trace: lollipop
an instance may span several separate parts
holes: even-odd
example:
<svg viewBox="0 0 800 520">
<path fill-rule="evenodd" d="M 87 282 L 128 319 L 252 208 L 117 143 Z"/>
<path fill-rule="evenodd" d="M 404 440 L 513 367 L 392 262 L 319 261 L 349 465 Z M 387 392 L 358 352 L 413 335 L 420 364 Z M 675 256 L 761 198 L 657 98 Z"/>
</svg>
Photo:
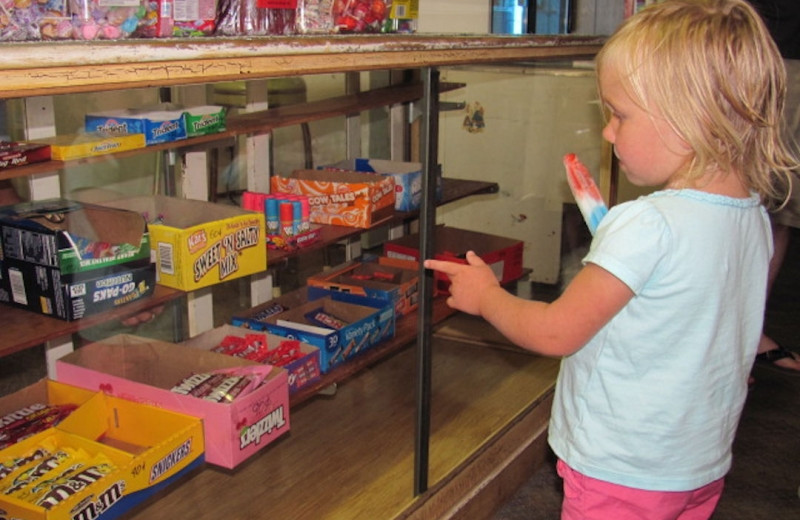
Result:
<svg viewBox="0 0 800 520">
<path fill-rule="evenodd" d="M 608 211 L 597 186 L 585 165 L 581 162 L 575 154 L 569 153 L 564 156 L 563 161 L 567 174 L 568 183 L 591 234 L 594 235 L 599 224 Z"/>
</svg>

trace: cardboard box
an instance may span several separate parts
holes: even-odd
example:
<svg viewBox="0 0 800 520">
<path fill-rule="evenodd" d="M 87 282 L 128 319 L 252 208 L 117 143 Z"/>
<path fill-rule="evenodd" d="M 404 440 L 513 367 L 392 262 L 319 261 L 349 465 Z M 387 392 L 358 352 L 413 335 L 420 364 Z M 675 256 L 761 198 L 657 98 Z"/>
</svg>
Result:
<svg viewBox="0 0 800 520">
<path fill-rule="evenodd" d="M 185 109 L 185 117 L 187 136 L 192 137 L 218 133 L 226 130 L 226 108 L 221 106 L 211 105 L 189 107 Z"/>
<path fill-rule="evenodd" d="M 66 161 L 142 148 L 146 146 L 144 134 L 115 135 L 115 136 L 96 133 L 80 133 L 74 134 L 61 135 L 30 141 L 50 146 L 50 156 L 54 160 Z"/>
<path fill-rule="evenodd" d="M 197 418 L 92 392 L 87 398 L 87 391 L 51 381 L 43 381 L 3 399 L 2 407 L 31 406 L 45 391 L 54 400 L 78 398 L 81 405 L 59 424 L 25 439 L 0 452 L 0 462 L 25 458 L 42 446 L 58 449 L 64 447 L 83 450 L 92 462 L 101 457 L 109 466 L 82 469 L 73 479 L 62 479 L 40 506 L 13 495 L 0 495 L 0 509 L 6 518 L 20 518 L 36 520 L 114 519 L 181 478 L 204 463 L 204 441 L 201 421 Z M 13 471 L 3 483 L 12 484 L 14 476 Z"/>
<path fill-rule="evenodd" d="M 34 264 L 5 262 L 0 269 L 0 302 L 68 321 L 76 320 L 99 313 L 148 297 L 154 292 L 156 279 L 155 266 L 151 264 L 133 268 L 119 267 L 111 271 L 97 271 L 97 277 L 90 274 L 71 279 L 61 278 L 58 270 L 43 268 Z"/>
<path fill-rule="evenodd" d="M 381 257 L 375 262 L 348 262 L 307 278 L 309 298 L 313 299 L 324 294 L 316 291 L 339 292 L 364 296 L 388 301 L 394 304 L 397 317 L 409 314 L 418 307 L 419 287 L 419 267 L 417 262 Z"/>
<path fill-rule="evenodd" d="M 103 341 L 87 345 L 59 359 L 55 367 L 59 381 L 94 390 L 101 390 L 109 394 L 132 401 L 146 403 L 203 419 L 205 438 L 206 461 L 227 468 L 233 468 L 290 430 L 287 371 L 281 368 L 264 366 L 254 362 L 198 349 L 187 355 L 186 347 L 129 335 L 117 335 Z M 239 396 L 229 404 L 213 402 L 171 391 L 173 387 L 189 375 L 221 369 L 240 369 L 249 367 L 270 371 L 263 383 L 252 392 Z"/>
<path fill-rule="evenodd" d="M 0 266 L 0 301 L 66 320 L 78 319 L 149 296 L 154 290 L 155 274 L 150 265 L 150 237 L 144 219 L 138 213 L 60 199 L 29 202 L 0 208 L 0 234 L 2 245 L 2 262 Z"/>
<path fill-rule="evenodd" d="M 0 141 L 0 170 L 48 160 L 51 158 L 51 154 L 50 147 L 45 144 L 30 142 L 21 142 Z"/>
<path fill-rule="evenodd" d="M 50 406 L 79 406 L 93 397 L 97 393 L 85 389 L 47 379 L 42 379 L 35 383 L 10 394 L 0 397 L 0 427 L 6 427 L 14 423 Z M 0 452 L 16 441 L 12 438 L 3 437 L 0 433 Z M 4 473 L 0 473 L 0 481 L 4 477 Z"/>
<path fill-rule="evenodd" d="M 320 358 L 319 349 L 301 341 L 299 345 L 303 356 L 291 362 L 280 366 L 287 370 L 289 391 L 290 395 L 304 387 L 320 379 Z M 228 325 L 224 325 L 200 334 L 181 343 L 185 346 L 205 350 L 211 350 L 220 345 L 227 336 L 235 336 L 243 338 L 250 334 L 257 333 L 264 334 L 267 348 L 272 349 L 288 338 L 263 332 L 254 331 L 250 329 Z"/>
<path fill-rule="evenodd" d="M 347 171 L 297 170 L 287 177 L 275 176 L 271 178 L 272 192 L 288 193 L 309 196 L 311 223 L 367 228 L 393 215 L 395 198 L 394 187 L 394 179 L 390 177 L 377 177 L 371 174 Z"/>
<path fill-rule="evenodd" d="M 422 164 L 417 162 L 404 162 L 387 160 L 363 158 L 355 158 L 342 161 L 323 167 L 323 169 L 349 170 L 368 173 L 375 173 L 392 177 L 395 183 L 395 210 L 406 212 L 420 210 L 423 188 Z M 441 171 L 438 167 L 435 173 L 437 180 L 436 200 L 441 200 L 442 191 Z"/>
<path fill-rule="evenodd" d="M 187 131 L 184 111 L 170 104 L 162 104 L 154 106 L 132 109 L 123 109 L 104 111 L 85 115 L 85 131 L 91 133 L 100 133 L 112 135 L 144 134 L 147 145 L 177 141 L 187 138 Z"/>
<path fill-rule="evenodd" d="M 0 208 L 0 224 L 3 256 L 6 261 L 19 261 L 59 269 L 62 278 L 95 270 L 100 270 L 122 265 L 142 265 L 150 259 L 150 238 L 146 223 L 140 214 L 97 205 L 60 199 L 49 199 L 40 201 L 26 202 Z"/>
<path fill-rule="evenodd" d="M 490 266 L 501 283 L 509 283 L 522 277 L 522 269 L 523 241 L 446 226 L 436 226 L 435 231 L 435 258 L 454 262 L 465 263 L 466 252 L 472 250 Z M 418 234 L 410 234 L 384 243 L 384 254 L 389 257 L 410 260 L 419 261 L 419 244 L 420 238 Z M 447 293 L 449 281 L 446 275 L 436 272 L 437 289 Z"/>
<path fill-rule="evenodd" d="M 306 302 L 296 307 L 265 317 L 256 319 L 263 309 L 275 305 L 269 302 L 253 308 L 246 314 L 232 318 L 233 325 L 261 331 L 266 331 L 272 334 L 299 340 L 317 347 L 320 351 L 320 368 L 323 374 L 394 335 L 395 323 L 394 305 L 387 301 L 339 293 L 331 293 L 327 296 Z M 310 323 L 305 315 L 322 309 L 322 311 L 341 320 L 347 324 L 341 329 L 325 328 Z"/>
<path fill-rule="evenodd" d="M 120 199 L 103 203 L 109 206 L 135 211 L 151 221 L 149 227 L 153 249 L 153 260 L 156 264 L 157 283 L 180 290 L 189 291 L 264 271 L 267 266 L 267 249 L 265 245 L 265 215 L 231 206 L 200 201 L 161 196 L 151 196 Z"/>
</svg>

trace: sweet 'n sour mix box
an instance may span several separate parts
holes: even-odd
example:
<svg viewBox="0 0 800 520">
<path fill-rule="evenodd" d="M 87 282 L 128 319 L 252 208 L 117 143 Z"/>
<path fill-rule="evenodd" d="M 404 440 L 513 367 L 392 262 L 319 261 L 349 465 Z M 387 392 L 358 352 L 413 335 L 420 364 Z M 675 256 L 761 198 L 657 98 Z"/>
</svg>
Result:
<svg viewBox="0 0 800 520">
<path fill-rule="evenodd" d="M 228 205 L 162 196 L 127 198 L 104 202 L 105 205 L 134 211 L 144 216 L 149 223 L 153 257 L 156 267 L 157 283 L 180 290 L 189 291 L 264 271 L 267 266 L 267 251 L 265 240 L 265 218 L 263 214 Z"/>
<path fill-rule="evenodd" d="M 26 202 L 0 208 L 0 239 L 2 250 L 0 265 L 0 301 L 65 320 L 74 320 L 148 297 L 154 291 L 155 273 L 150 261 L 150 237 L 147 226 L 142 216 L 134 212 L 60 199 Z"/>
</svg>

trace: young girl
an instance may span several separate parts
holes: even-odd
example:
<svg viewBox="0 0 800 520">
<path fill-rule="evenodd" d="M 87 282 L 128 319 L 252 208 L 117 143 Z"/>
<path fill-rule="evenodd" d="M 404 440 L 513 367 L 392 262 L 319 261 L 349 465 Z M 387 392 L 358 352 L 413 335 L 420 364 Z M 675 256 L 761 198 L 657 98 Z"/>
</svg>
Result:
<svg viewBox="0 0 800 520">
<path fill-rule="evenodd" d="M 491 270 L 473 253 L 467 253 L 467 265 L 430 260 L 424 266 L 447 274 L 452 281 L 449 306 L 482 316 L 517 345 L 545 355 L 564 356 L 556 388 L 548 439 L 564 481 L 563 519 L 708 519 L 717 504 L 731 460 L 731 446 L 745 398 L 748 377 L 760 335 L 764 310 L 767 268 L 772 251 L 769 219 L 764 205 L 778 198 L 779 186 L 799 162 L 780 137 L 785 75 L 780 55 L 755 11 L 742 0 L 667 0 L 647 8 L 625 22 L 596 57 L 600 95 L 609 117 L 602 136 L 612 143 L 622 171 L 634 185 L 664 187 L 646 197 L 613 207 L 600 224 L 580 272 L 553 304 L 519 299 L 501 288 Z"/>
</svg>

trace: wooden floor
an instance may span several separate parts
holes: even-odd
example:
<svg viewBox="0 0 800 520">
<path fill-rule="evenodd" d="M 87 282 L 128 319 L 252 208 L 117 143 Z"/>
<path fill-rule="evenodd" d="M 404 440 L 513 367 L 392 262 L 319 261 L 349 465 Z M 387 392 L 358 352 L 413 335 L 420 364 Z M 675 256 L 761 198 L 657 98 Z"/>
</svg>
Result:
<svg viewBox="0 0 800 520">
<path fill-rule="evenodd" d="M 318 396 L 291 412 L 291 433 L 232 471 L 208 466 L 127 516 L 131 519 L 176 518 L 217 519 L 385 519 L 405 517 L 421 503 L 413 494 L 416 349 L 409 347 L 342 383 L 333 397 Z M 467 320 L 466 325 L 447 322 L 434 339 L 432 412 L 429 485 L 432 491 L 451 479 L 487 447 L 487 440 L 502 438 L 523 415 L 538 407 L 544 423 L 558 367 L 558 361 L 531 355 L 501 344 L 485 326 L 459 314 L 450 320 Z M 473 335 L 491 338 L 489 342 L 473 342 Z"/>
</svg>

